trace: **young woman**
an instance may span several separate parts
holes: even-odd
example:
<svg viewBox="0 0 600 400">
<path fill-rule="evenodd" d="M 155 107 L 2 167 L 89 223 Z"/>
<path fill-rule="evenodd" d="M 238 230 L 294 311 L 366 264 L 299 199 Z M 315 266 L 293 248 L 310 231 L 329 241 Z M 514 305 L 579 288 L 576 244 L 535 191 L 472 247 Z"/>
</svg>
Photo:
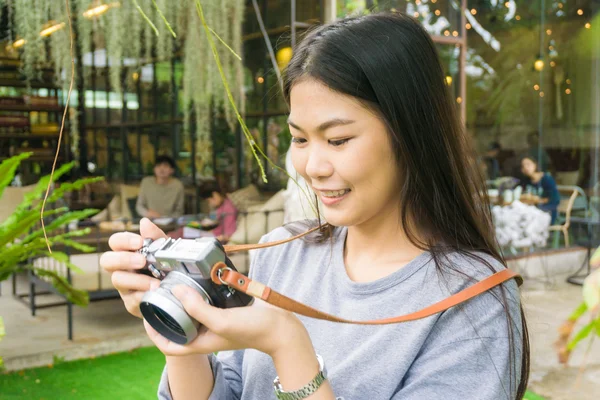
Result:
<svg viewBox="0 0 600 400">
<path fill-rule="evenodd" d="M 538 205 L 538 208 L 551 213 L 551 224 L 555 223 L 557 216 L 557 209 L 560 202 L 560 195 L 558 191 L 556 183 L 553 177 L 547 173 L 538 170 L 538 162 L 531 156 L 522 157 L 521 164 L 521 170 L 526 178 L 522 184 L 523 187 L 531 186 L 540 197 L 545 200 L 545 203 Z"/>
<path fill-rule="evenodd" d="M 318 236 L 258 251 L 250 269 L 251 278 L 307 305 L 347 319 L 366 320 L 390 317 L 416 311 L 443 299 L 505 267 L 494 240 L 488 205 L 482 200 L 483 186 L 449 91 L 433 43 L 426 31 L 412 18 L 399 14 L 379 14 L 337 21 L 312 31 L 296 49 L 286 72 L 285 95 L 290 105 L 289 125 L 293 137 L 292 152 L 293 165 L 323 202 L 322 214 L 329 224 Z M 446 312 L 414 322 L 381 326 L 340 324 L 296 316 L 256 300 L 253 306 L 223 310 L 206 305 L 198 295 L 180 286 L 173 290 L 189 314 L 208 327 L 196 340 L 183 347 L 166 340 L 146 324 L 148 335 L 166 356 L 167 363 L 159 389 L 160 399 L 275 399 L 273 380 L 277 377 L 282 391 L 294 393 L 277 398 L 344 399 L 522 399 L 527 382 L 529 353 L 528 338 L 516 283 L 512 280 Z M 159 285 L 156 280 L 130 272 L 144 266 L 144 258 L 130 251 L 140 248 L 142 237 L 121 232 L 110 239 L 111 251 L 101 259 L 130 312 L 140 317 L 139 302 L 143 292 Z M 308 227 L 296 225 L 277 229 L 264 237 L 263 241 L 279 240 Z M 147 220 L 142 220 L 141 236 L 156 238 L 163 234 Z M 325 366 L 328 379 L 319 379 Z"/>
</svg>

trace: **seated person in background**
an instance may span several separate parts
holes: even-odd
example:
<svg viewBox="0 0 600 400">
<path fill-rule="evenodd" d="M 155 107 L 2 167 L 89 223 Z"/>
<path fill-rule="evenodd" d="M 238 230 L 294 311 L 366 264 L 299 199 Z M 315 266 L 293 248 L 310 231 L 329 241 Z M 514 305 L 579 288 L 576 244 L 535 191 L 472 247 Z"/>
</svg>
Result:
<svg viewBox="0 0 600 400">
<path fill-rule="evenodd" d="M 226 243 L 234 232 L 236 231 L 237 210 L 233 203 L 226 195 L 219 184 L 217 183 L 207 194 L 206 198 L 214 216 L 214 220 L 218 223 L 217 227 L 212 230 L 212 232 L 219 241 Z"/>
<path fill-rule="evenodd" d="M 175 164 L 172 158 L 168 156 L 157 156 L 154 168 L 154 176 L 144 178 L 142 181 L 136 205 L 136 211 L 140 216 L 149 218 L 170 217 L 176 218 L 182 216 L 184 212 L 184 188 L 182 183 L 177 179 L 172 176 L 175 171 Z"/>
<path fill-rule="evenodd" d="M 484 159 L 486 167 L 487 175 L 487 179 L 492 180 L 499 178 L 501 176 L 500 165 L 498 160 L 498 156 L 501 150 L 501 145 L 497 142 L 492 142 L 489 146 L 485 154 Z"/>
<path fill-rule="evenodd" d="M 536 159 L 530 156 L 524 156 L 521 161 L 521 170 L 525 177 L 522 183 L 523 188 L 526 190 L 528 185 L 534 188 L 534 193 L 547 201 L 543 204 L 538 205 L 538 208 L 550 212 L 552 217 L 551 224 L 555 223 L 557 215 L 557 209 L 560 202 L 560 195 L 558 191 L 556 183 L 552 176 L 547 173 L 538 170 L 538 164 Z"/>
</svg>

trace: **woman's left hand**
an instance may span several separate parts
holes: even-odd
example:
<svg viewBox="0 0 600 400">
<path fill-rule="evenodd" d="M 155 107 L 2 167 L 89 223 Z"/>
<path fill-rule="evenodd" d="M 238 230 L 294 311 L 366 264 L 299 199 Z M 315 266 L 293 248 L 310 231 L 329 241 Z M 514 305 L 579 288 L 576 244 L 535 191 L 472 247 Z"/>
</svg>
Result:
<svg viewBox="0 0 600 400">
<path fill-rule="evenodd" d="M 178 356 L 194 354 L 209 354 L 219 351 L 234 350 L 252 348 L 272 356 L 290 346 L 312 348 L 312 344 L 308 333 L 302 323 L 294 314 L 270 305 L 257 298 L 251 306 L 222 309 L 208 305 L 193 289 L 180 285 L 172 290 L 173 294 L 180 300 L 188 314 L 203 325 L 198 336 L 192 341 L 186 345 L 180 345 L 170 341 L 158 333 L 144 320 L 144 325 L 149 336 L 154 343 L 166 356 Z"/>
</svg>

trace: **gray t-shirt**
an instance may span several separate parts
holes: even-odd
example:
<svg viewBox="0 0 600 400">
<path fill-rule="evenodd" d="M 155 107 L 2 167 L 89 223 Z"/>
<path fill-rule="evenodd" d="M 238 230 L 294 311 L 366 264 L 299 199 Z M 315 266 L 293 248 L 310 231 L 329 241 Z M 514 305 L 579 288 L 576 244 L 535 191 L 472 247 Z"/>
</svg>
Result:
<svg viewBox="0 0 600 400">
<path fill-rule="evenodd" d="M 315 349 L 324 359 L 332 387 L 338 399 L 380 400 L 453 399 L 514 399 L 520 375 L 522 341 L 519 292 L 515 280 L 504 283 L 514 333 L 515 353 L 511 358 L 506 317 L 502 304 L 500 287 L 483 294 L 462 305 L 422 320 L 399 324 L 376 326 L 342 324 L 300 317 L 309 332 Z M 391 317 L 416 311 L 443 299 L 472 284 L 460 272 L 465 273 L 479 280 L 492 273 L 482 262 L 457 254 L 449 254 L 447 262 L 457 271 L 440 276 L 429 252 L 424 252 L 399 270 L 381 279 L 364 283 L 354 282 L 348 276 L 344 266 L 343 251 L 347 228 L 336 228 L 332 240 L 318 245 L 295 239 L 291 243 L 257 251 L 250 270 L 250 277 L 281 293 L 315 308 L 348 319 L 367 320 Z M 211 359 L 215 382 L 210 400 L 257 400 L 274 399 L 273 382 L 276 372 L 270 356 L 249 348 L 243 351 L 222 352 Z M 159 386 L 158 399 L 170 399 L 166 369 Z M 264 237 L 261 241 L 272 241 L 292 236 L 283 228 L 279 228 Z M 478 252 L 497 270 L 504 268 L 499 262 Z"/>
<path fill-rule="evenodd" d="M 147 214 L 149 209 L 156 211 L 163 217 L 171 217 L 176 218 L 182 216 L 184 212 L 184 187 L 180 180 L 172 177 L 167 184 L 158 184 L 154 175 L 143 179 L 140 185 L 140 190 L 136 204 L 136 210 L 138 214 L 143 217 Z"/>
</svg>

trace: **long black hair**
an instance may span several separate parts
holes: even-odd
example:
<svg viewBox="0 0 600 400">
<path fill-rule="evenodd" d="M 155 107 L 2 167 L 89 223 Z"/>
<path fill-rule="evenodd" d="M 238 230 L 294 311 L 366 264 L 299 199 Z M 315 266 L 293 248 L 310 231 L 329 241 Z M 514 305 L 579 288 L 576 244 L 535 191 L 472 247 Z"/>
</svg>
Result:
<svg viewBox="0 0 600 400">
<path fill-rule="evenodd" d="M 495 272 L 491 264 L 476 253 L 485 253 L 506 265 L 498 247 L 494 232 L 489 204 L 485 196 L 484 181 L 478 169 L 470 141 L 460 120 L 456 104 L 445 82 L 445 75 L 434 44 L 427 32 L 415 19 L 400 13 L 382 13 L 340 20 L 321 26 L 310 32 L 294 50 L 294 54 L 285 72 L 284 95 L 289 105 L 292 87 L 306 78 L 317 80 L 339 93 L 352 96 L 376 113 L 385 124 L 390 135 L 393 150 L 402 179 L 400 192 L 401 222 L 409 239 L 415 246 L 430 252 L 440 273 L 451 264 L 441 262 L 448 253 L 456 252 L 479 261 Z M 516 347 L 512 328 L 515 323 L 509 314 L 506 289 L 501 286 L 499 298 L 506 313 L 510 351 L 511 392 L 516 392 L 518 400 L 523 397 L 528 382 L 529 366 L 529 342 L 525 318 L 521 307 L 521 358 L 521 374 L 518 385 L 514 384 Z M 330 228 L 321 231 L 331 233 Z M 470 281 L 475 279 L 465 275 Z"/>
</svg>

